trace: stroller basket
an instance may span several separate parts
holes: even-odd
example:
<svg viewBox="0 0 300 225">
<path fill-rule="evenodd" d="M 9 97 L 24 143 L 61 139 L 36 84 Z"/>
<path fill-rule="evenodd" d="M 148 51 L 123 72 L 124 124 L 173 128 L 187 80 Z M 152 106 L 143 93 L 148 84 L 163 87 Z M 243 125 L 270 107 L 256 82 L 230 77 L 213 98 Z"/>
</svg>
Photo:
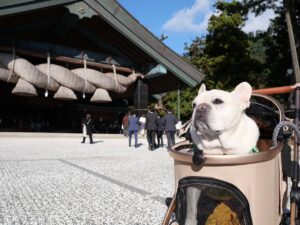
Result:
<svg viewBox="0 0 300 225">
<path fill-rule="evenodd" d="M 204 155 L 206 160 L 204 164 L 200 166 L 194 165 L 192 161 L 193 152 L 192 143 L 185 141 L 175 144 L 170 151 L 170 156 L 174 158 L 175 180 L 175 193 L 162 225 L 176 224 L 183 225 L 191 224 L 186 219 L 192 204 L 197 204 L 191 208 L 197 209 L 196 215 L 197 221 L 194 225 L 232 225 L 273 225 L 280 224 L 282 214 L 283 196 L 286 186 L 283 180 L 281 160 L 281 151 L 283 147 L 282 142 L 278 142 L 277 146 L 272 146 L 271 142 L 273 129 L 284 117 L 281 105 L 274 99 L 268 96 L 260 95 L 253 95 L 251 101 L 251 107 L 247 113 L 257 121 L 260 131 L 260 138 L 257 146 L 260 152 L 244 155 Z M 188 196 L 193 190 L 199 194 L 193 195 L 193 199 L 191 204 Z M 170 222 L 171 215 L 175 216 L 175 223 Z M 229 214 L 219 214 L 215 213 L 223 211 Z M 226 222 L 226 216 L 231 220 Z M 190 192 L 186 191 L 190 188 Z"/>
</svg>

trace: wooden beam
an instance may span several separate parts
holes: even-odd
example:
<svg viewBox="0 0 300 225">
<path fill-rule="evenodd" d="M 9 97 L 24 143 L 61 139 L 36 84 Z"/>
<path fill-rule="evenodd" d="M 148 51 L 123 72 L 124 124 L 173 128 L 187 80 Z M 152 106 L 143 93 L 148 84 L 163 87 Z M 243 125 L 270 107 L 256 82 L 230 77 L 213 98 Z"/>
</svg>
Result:
<svg viewBox="0 0 300 225">
<path fill-rule="evenodd" d="M 50 34 L 44 39 L 47 40 L 51 40 L 53 43 L 53 40 L 60 40 L 70 31 L 78 24 L 81 19 L 86 18 L 92 18 L 92 16 L 97 15 L 96 13 L 83 2 L 75 2 L 64 6 L 67 10 L 67 12 L 62 15 L 59 20 L 55 28 L 51 30 Z"/>
<path fill-rule="evenodd" d="M 96 15 L 98 14 L 85 3 L 81 1 L 80 2 L 72 3 L 68 5 L 65 5 L 65 8 L 67 8 L 69 12 L 70 13 L 78 16 L 79 19 L 87 18 L 91 18 Z"/>
<path fill-rule="evenodd" d="M 32 23 L 32 22 L 25 24 L 21 24 L 17 26 L 11 26 L 1 27 L 0 32 L 0 34 L 8 34 L 22 32 L 27 30 L 31 30 L 36 29 L 41 27 L 50 25 L 58 21 L 58 19 L 56 18 L 49 18 L 46 20 L 36 21 Z"/>
<path fill-rule="evenodd" d="M 122 61 L 121 57 L 116 56 L 112 56 L 106 53 L 97 52 L 88 50 L 84 52 L 84 49 L 78 49 L 61 45 L 54 44 L 45 42 L 41 42 L 29 40 L 22 40 L 16 39 L 11 36 L 0 35 L 0 45 L 5 46 L 15 46 L 16 49 L 21 49 L 30 51 L 38 53 L 45 54 L 48 52 L 52 55 L 60 56 L 61 55 L 68 57 L 77 59 L 82 60 L 82 52 L 86 55 L 87 60 L 111 65 L 112 64 L 119 66 L 123 65 L 124 67 L 137 68 L 134 66 L 126 64 L 127 61 L 125 60 Z M 121 61 L 122 63 L 118 62 Z"/>
<path fill-rule="evenodd" d="M 16 14 L 27 12 L 35 10 L 40 9 L 66 4 L 78 1 L 80 0 L 1 0 L 0 3 L 0 17 L 3 16 L 10 16 Z"/>
<path fill-rule="evenodd" d="M 124 54 L 119 50 L 115 47 L 108 43 L 101 40 L 95 33 L 91 31 L 87 28 L 82 25 L 78 24 L 74 29 L 78 32 L 84 36 L 93 43 L 97 46 L 112 54 L 120 57 L 120 63 L 124 63 L 133 67 L 134 67 L 138 66 Z"/>
<path fill-rule="evenodd" d="M 44 40 L 55 42 L 55 41 L 63 39 L 65 35 L 69 33 L 79 21 L 79 17 L 73 14 L 66 13 L 61 17 L 59 21 L 54 28 L 55 29 L 51 29 L 50 32 L 45 34 L 45 36 Z"/>
<path fill-rule="evenodd" d="M 64 56 L 51 55 L 51 60 L 74 64 L 79 65 L 83 65 L 83 61 L 82 60 Z M 28 56 L 40 58 L 47 58 L 47 54 L 45 54 L 34 52 L 30 50 L 18 49 L 16 49 L 16 54 L 26 56 Z M 102 69 L 112 70 L 112 65 L 100 63 L 98 62 L 88 61 L 87 59 L 87 65 L 93 67 L 97 68 Z M 128 73 L 132 73 L 133 71 L 132 69 L 124 67 L 119 66 L 115 66 L 116 70 L 116 71 L 121 72 Z M 11 47 L 3 46 L 0 45 L 0 51 L 9 52 L 11 53 L 12 52 L 12 48 Z"/>
</svg>

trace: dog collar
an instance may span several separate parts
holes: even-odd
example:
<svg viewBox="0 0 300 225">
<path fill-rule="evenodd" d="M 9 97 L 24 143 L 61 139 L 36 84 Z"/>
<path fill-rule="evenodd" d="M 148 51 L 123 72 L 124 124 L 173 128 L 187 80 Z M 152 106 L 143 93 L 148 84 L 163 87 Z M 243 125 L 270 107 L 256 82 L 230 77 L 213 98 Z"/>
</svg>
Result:
<svg viewBox="0 0 300 225">
<path fill-rule="evenodd" d="M 253 147 L 250 151 L 249 153 L 258 153 L 259 151 L 257 147 Z"/>
</svg>

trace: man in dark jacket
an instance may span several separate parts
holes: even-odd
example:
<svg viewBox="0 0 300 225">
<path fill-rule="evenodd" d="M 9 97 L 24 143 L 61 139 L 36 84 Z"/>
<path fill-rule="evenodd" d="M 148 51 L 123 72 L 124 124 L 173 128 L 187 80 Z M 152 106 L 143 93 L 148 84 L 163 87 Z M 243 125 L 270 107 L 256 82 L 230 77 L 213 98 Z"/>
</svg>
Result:
<svg viewBox="0 0 300 225">
<path fill-rule="evenodd" d="M 131 147 L 131 143 L 132 135 L 134 135 L 135 144 L 135 148 L 138 148 L 138 133 L 140 124 L 139 119 L 136 115 L 135 111 L 131 111 L 130 114 L 129 118 L 128 116 L 129 125 L 129 129 L 128 127 L 129 135 L 128 133 L 129 139 L 129 147 Z"/>
<path fill-rule="evenodd" d="M 91 115 L 89 114 L 86 115 L 86 120 L 85 120 L 83 125 L 86 127 L 86 134 L 89 135 L 90 144 L 93 144 L 93 139 L 92 135 L 93 131 L 93 122 L 91 118 Z M 83 137 L 83 139 L 82 143 L 85 143 L 85 139 L 87 138 Z"/>
<path fill-rule="evenodd" d="M 145 128 L 147 131 L 147 139 L 149 146 L 149 150 L 154 150 L 156 145 L 155 142 L 156 131 L 157 129 L 156 118 L 158 117 L 156 113 L 154 111 L 154 107 L 149 107 L 149 110 L 147 114 L 146 115 L 146 119 Z"/>
<path fill-rule="evenodd" d="M 163 141 L 164 126 L 164 122 L 163 115 L 160 111 L 158 114 L 158 118 L 156 118 L 157 130 L 157 135 L 158 147 L 162 147 L 164 146 Z"/>
<path fill-rule="evenodd" d="M 165 133 L 167 137 L 168 146 L 167 147 L 168 149 L 172 148 L 170 147 L 175 144 L 175 138 L 176 128 L 175 126 L 178 121 L 178 120 L 174 114 L 172 113 L 170 109 L 167 109 L 167 114 L 163 117 L 164 123 Z"/>
</svg>

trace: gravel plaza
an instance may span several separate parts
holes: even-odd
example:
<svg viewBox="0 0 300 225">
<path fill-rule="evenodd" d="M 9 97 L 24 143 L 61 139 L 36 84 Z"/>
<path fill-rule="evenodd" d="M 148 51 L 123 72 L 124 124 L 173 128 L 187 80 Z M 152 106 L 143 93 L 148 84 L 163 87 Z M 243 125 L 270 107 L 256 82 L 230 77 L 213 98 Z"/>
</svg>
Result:
<svg viewBox="0 0 300 225">
<path fill-rule="evenodd" d="M 167 208 L 164 202 L 165 198 L 174 195 L 174 180 L 173 161 L 165 148 L 160 148 L 154 151 L 148 151 L 146 138 L 139 138 L 140 148 L 129 147 L 127 138 L 120 135 L 94 135 L 95 144 L 81 144 L 81 135 L 74 134 L 0 133 L 0 224 L 80 224 L 115 225 L 119 224 L 130 225 L 156 225 L 161 224 Z"/>
</svg>

